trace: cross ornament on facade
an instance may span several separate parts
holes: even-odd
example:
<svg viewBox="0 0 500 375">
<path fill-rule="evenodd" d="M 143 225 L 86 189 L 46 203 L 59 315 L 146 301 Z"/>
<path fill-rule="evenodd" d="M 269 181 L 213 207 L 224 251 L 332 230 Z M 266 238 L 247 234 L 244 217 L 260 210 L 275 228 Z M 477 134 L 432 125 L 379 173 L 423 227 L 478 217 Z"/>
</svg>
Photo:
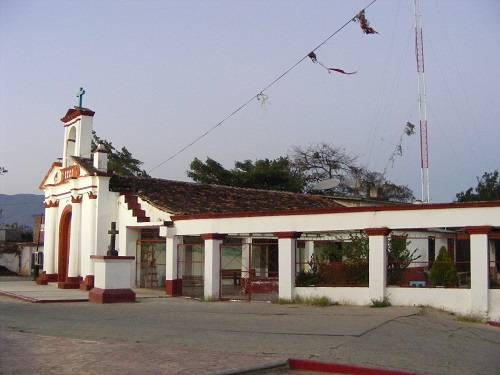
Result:
<svg viewBox="0 0 500 375">
<path fill-rule="evenodd" d="M 108 248 L 107 255 L 110 256 L 118 256 L 118 252 L 115 248 L 116 240 L 116 235 L 120 233 L 119 232 L 116 228 L 116 222 L 111 222 L 111 228 L 108 232 L 111 236 L 110 240 L 110 244 Z"/>
<path fill-rule="evenodd" d="M 84 87 L 80 87 L 79 91 L 77 92 L 76 96 L 78 99 L 78 107 L 81 108 L 82 108 L 83 99 L 83 95 L 87 92 L 82 88 Z"/>
</svg>

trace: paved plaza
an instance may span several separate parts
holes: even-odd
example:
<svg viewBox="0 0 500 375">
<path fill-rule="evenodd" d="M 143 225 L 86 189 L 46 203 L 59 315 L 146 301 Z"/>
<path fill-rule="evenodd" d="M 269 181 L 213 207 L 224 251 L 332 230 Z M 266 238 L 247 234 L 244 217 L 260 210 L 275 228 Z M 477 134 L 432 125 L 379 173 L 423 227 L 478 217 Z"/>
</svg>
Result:
<svg viewBox="0 0 500 375">
<path fill-rule="evenodd" d="M 333 306 L 324 308 L 293 305 L 276 305 L 267 303 L 229 302 L 202 302 L 180 298 L 149 298 L 145 293 L 136 303 L 125 304 L 98 305 L 85 302 L 37 304 L 0 296 L 0 374 L 36 373 L 41 374 L 135 374 L 208 374 L 233 368 L 241 368 L 272 363 L 289 358 L 300 358 L 433 374 L 496 374 L 500 365 L 500 329 L 483 324 L 459 322 L 450 314 L 422 308 L 394 307 L 376 309 L 365 307 Z M 149 297 L 157 297 L 153 292 Z"/>
</svg>

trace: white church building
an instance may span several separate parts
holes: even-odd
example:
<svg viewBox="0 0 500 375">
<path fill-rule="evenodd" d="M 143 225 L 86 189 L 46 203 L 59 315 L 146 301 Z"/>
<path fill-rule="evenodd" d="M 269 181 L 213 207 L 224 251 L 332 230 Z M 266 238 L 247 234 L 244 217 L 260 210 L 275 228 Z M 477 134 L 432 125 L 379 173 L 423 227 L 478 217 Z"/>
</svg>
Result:
<svg viewBox="0 0 500 375">
<path fill-rule="evenodd" d="M 372 301 L 386 298 L 394 305 L 426 305 L 462 314 L 476 314 L 500 321 L 500 295 L 497 260 L 500 256 L 500 201 L 438 204 L 359 204 L 323 196 L 221 186 L 131 176 L 125 177 L 108 172 L 108 155 L 102 146 L 91 152 L 94 111 L 79 106 L 68 110 L 63 119 L 64 139 L 62 160 L 51 165 L 40 185 L 45 197 L 44 261 L 42 276 L 36 281 L 42 285 L 56 281 L 59 288 L 77 288 L 88 290 L 92 302 L 123 302 L 136 300 L 133 288 L 162 288 L 168 296 L 182 295 L 210 299 L 292 299 L 296 297 L 327 297 L 335 302 L 368 306 Z M 428 275 L 441 247 L 446 248 L 458 272 L 459 282 L 452 286 L 429 284 Z M 388 247 L 394 237 L 409 239 L 412 251 L 419 256 L 400 272 L 404 274 L 394 281 Z M 355 265 L 335 250 L 350 240 L 353 232 L 368 239 L 367 256 Z M 331 281 L 299 282 L 300 276 L 316 270 L 318 256 L 324 262 L 318 269 Z"/>
</svg>

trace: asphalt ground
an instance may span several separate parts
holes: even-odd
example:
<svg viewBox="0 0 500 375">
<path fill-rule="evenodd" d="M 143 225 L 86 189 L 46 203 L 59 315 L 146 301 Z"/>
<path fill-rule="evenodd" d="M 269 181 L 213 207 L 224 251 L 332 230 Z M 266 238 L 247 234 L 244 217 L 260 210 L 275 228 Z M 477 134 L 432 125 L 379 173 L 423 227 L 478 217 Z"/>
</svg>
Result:
<svg viewBox="0 0 500 375">
<path fill-rule="evenodd" d="M 138 303 L 98 305 L 84 302 L 35 304 L 0 296 L 0 373 L 5 374 L 104 374 L 155 374 L 208 374 L 223 370 L 261 365 L 289 358 L 301 358 L 422 373 L 443 374 L 498 374 L 500 367 L 500 329 L 483 324 L 459 322 L 453 315 L 429 309 L 400 307 L 376 308 L 344 306 L 319 307 L 240 302 L 202 302 L 180 298 L 143 298 Z"/>
</svg>

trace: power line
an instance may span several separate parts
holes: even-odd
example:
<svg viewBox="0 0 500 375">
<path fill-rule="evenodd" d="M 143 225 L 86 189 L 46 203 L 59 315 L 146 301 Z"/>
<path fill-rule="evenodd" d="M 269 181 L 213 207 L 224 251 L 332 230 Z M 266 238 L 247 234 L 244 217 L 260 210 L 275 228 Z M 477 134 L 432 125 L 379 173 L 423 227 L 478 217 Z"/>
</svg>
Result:
<svg viewBox="0 0 500 375">
<path fill-rule="evenodd" d="M 251 97 L 241 105 L 227 115 L 220 121 L 173 154 L 169 157 L 147 171 L 150 173 L 161 166 L 174 158 L 193 145 L 206 136 L 248 105 L 262 94 L 269 89 L 294 69 L 307 58 L 310 53 L 316 51 L 342 30 L 348 25 L 356 19 L 356 15 L 372 6 L 377 0 L 372 0 L 369 4 L 362 9 L 334 32 L 305 55 L 262 89 L 256 94 Z"/>
</svg>

